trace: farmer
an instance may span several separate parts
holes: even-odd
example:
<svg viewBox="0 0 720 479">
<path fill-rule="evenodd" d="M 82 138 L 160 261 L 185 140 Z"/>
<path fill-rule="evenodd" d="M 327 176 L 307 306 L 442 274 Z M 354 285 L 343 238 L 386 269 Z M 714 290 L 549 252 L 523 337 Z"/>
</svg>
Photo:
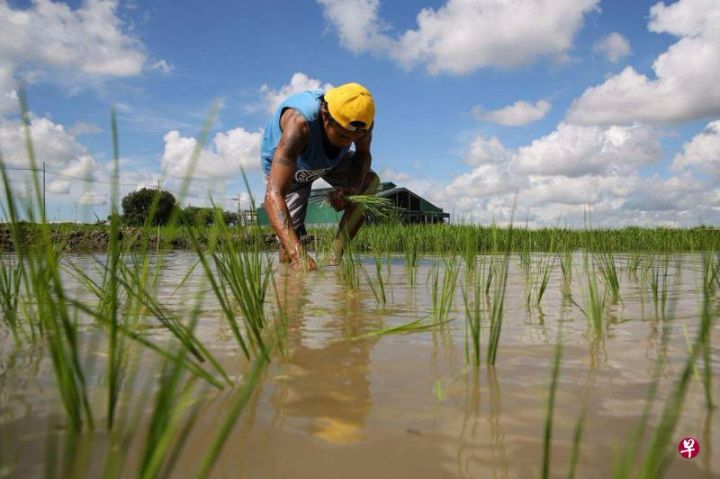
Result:
<svg viewBox="0 0 720 479">
<path fill-rule="evenodd" d="M 328 195 L 329 204 L 337 211 L 344 210 L 333 245 L 333 256 L 330 261 L 335 263 L 343 253 L 343 244 L 354 237 L 364 221 L 362 207 L 349 202 L 346 197 L 352 195 L 376 193 L 379 182 L 378 176 L 371 170 L 371 156 L 370 149 L 375 109 L 373 98 L 367 89 L 356 83 L 348 83 L 326 91 L 307 91 L 291 95 L 280 105 L 264 131 L 261 149 L 261 161 L 266 178 L 265 211 L 280 243 L 280 262 L 289 262 L 292 269 L 315 270 L 317 266 L 314 260 L 307 254 L 300 237 L 307 234 L 304 223 L 312 182 L 321 177 L 335 188 Z M 354 144 L 355 150 L 349 149 Z"/>
</svg>

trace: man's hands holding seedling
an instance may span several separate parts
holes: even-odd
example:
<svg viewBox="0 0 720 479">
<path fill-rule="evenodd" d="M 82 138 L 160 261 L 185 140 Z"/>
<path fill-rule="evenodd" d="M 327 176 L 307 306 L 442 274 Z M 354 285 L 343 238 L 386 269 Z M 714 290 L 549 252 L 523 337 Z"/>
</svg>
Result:
<svg viewBox="0 0 720 479">
<path fill-rule="evenodd" d="M 346 197 L 356 194 L 355 190 L 351 188 L 343 187 L 337 187 L 326 194 L 328 201 L 333 208 L 337 211 L 344 210 L 351 206 L 351 202 Z"/>
</svg>

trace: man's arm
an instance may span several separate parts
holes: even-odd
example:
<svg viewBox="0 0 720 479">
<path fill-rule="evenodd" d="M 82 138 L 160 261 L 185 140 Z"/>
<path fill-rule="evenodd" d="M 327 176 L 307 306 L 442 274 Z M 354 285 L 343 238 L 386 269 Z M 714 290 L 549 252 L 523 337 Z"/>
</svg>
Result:
<svg viewBox="0 0 720 479">
<path fill-rule="evenodd" d="M 365 183 L 366 177 L 371 167 L 372 156 L 370 150 L 372 139 L 372 133 L 373 125 L 367 133 L 367 134 L 355 142 L 357 167 L 351 184 L 351 192 L 348 194 L 363 194 L 363 186 Z"/>
<path fill-rule="evenodd" d="M 292 264 L 301 264 L 307 256 L 303 246 L 293 227 L 289 210 L 285 201 L 285 197 L 289 191 L 296 169 L 296 162 L 298 157 L 305 149 L 308 142 L 309 132 L 307 124 L 303 116 L 294 110 L 288 109 L 283 113 L 280 123 L 283 132 L 271 164 L 271 169 L 266 190 L 264 206 L 270 222 L 281 244 L 290 256 Z"/>
</svg>

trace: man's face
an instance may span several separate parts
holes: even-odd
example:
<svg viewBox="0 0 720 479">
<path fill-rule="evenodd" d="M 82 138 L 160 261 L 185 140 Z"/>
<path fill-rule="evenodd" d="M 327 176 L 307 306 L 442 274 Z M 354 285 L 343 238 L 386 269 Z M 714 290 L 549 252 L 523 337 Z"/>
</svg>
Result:
<svg viewBox="0 0 720 479">
<path fill-rule="evenodd" d="M 349 146 L 363 137 L 367 134 L 367 130 L 355 131 L 351 131 L 346 129 L 333 119 L 325 109 L 321 110 L 323 119 L 323 125 L 328 139 L 331 144 L 339 148 L 344 148 Z"/>
</svg>

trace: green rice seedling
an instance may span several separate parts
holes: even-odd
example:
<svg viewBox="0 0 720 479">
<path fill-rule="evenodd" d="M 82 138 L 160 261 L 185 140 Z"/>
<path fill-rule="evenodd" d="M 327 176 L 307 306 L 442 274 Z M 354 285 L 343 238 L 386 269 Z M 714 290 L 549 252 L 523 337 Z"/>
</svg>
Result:
<svg viewBox="0 0 720 479">
<path fill-rule="evenodd" d="M 0 311 L 2 314 L 2 318 L 9 328 L 13 336 L 15 343 L 19 345 L 22 341 L 21 335 L 23 332 L 20 317 L 18 313 L 18 302 L 20 294 L 20 284 L 22 271 L 22 264 L 3 258 L 0 261 L 1 268 L 0 271 Z"/>
<path fill-rule="evenodd" d="M 181 404 L 188 401 L 194 385 L 194 380 L 184 381 L 184 369 L 176 362 L 166 362 L 161 374 L 145 441 L 138 476 L 144 478 L 152 478 L 157 477 L 159 471 L 172 443 L 173 439 L 180 429 L 180 420 L 183 411 Z M 183 349 L 179 355 L 187 354 Z"/>
<path fill-rule="evenodd" d="M 674 429 L 681 414 L 685 396 L 694 370 L 697 357 L 713 326 L 714 316 L 708 291 L 704 290 L 700 321 L 700 328 L 694 342 L 690 345 L 686 363 L 675 385 L 667 399 L 657 425 L 650 438 L 650 447 L 645 447 L 648 443 L 646 436 L 650 416 L 657 393 L 659 380 L 665 365 L 665 353 L 658 354 L 642 413 L 614 469 L 613 478 L 620 479 L 641 477 L 646 478 L 661 477 L 669 462 L 668 445 L 674 443 Z M 661 349 L 666 350 L 671 335 L 666 331 L 661 337 Z M 640 464 L 636 464 L 639 452 L 645 448 L 645 455 Z"/>
<path fill-rule="evenodd" d="M 703 267 L 703 294 L 704 298 L 703 321 L 711 321 L 711 313 L 709 304 L 709 299 L 713 293 L 713 284 L 716 280 L 718 272 L 714 269 L 713 256 L 712 252 L 708 253 L 704 253 L 702 257 Z M 703 361 L 703 376 L 702 380 L 704 387 L 707 409 L 713 409 L 716 407 L 712 394 L 712 379 L 711 338 L 712 336 L 709 332 L 704 338 L 702 343 Z"/>
<path fill-rule="evenodd" d="M 546 414 L 544 424 L 543 445 L 542 468 L 542 479 L 548 479 L 550 472 L 550 464 L 552 437 L 552 429 L 555 399 L 560 367 L 562 352 L 562 340 L 559 333 L 553 359 L 553 364 L 552 368 L 551 379 L 548 396 Z"/>
<path fill-rule="evenodd" d="M 606 304 L 606 298 L 605 291 L 600 292 L 594 271 L 587 271 L 587 294 L 585 310 L 583 312 L 593 327 L 596 334 L 601 335 L 603 330 L 603 321 Z"/>
<path fill-rule="evenodd" d="M 656 318 L 664 318 L 666 309 L 669 286 L 669 258 L 666 254 L 661 262 L 658 256 L 649 268 L 649 277 Z"/>
<path fill-rule="evenodd" d="M 387 198 L 374 195 L 352 195 L 347 196 L 347 200 L 357 205 L 362 206 L 366 215 L 376 219 L 381 219 L 388 218 L 392 212 L 392 202 Z"/>
<path fill-rule="evenodd" d="M 584 426 L 587 413 L 587 408 L 585 404 L 582 409 L 581 413 L 575 425 L 573 437 L 573 445 L 571 453 L 570 464 L 568 470 L 567 479 L 573 479 L 575 476 L 582 440 L 584 430 Z"/>
<path fill-rule="evenodd" d="M 265 261 L 257 246 L 250 246 L 245 248 L 237 246 L 222 218 L 219 209 L 216 209 L 216 218 L 215 222 L 218 226 L 221 240 L 212 254 L 217 272 L 241 310 L 246 329 L 250 333 L 251 343 L 256 350 L 264 349 L 262 332 L 266 325 L 264 308 L 266 295 L 270 277 L 272 273 L 271 263 Z"/>
<path fill-rule="evenodd" d="M 119 165 L 119 145 L 116 116 L 114 110 L 111 114 L 111 124 L 113 151 L 113 162 L 111 196 L 110 241 L 108 255 L 109 270 L 107 269 L 109 279 L 108 284 L 108 303 L 110 326 L 108 373 L 108 399 L 107 428 L 112 430 L 120 385 L 122 379 L 123 353 L 123 346 L 118 330 L 118 314 L 119 304 L 117 279 L 120 256 L 120 249 L 118 243 L 119 216 L 117 207 L 118 197 Z"/>
<path fill-rule="evenodd" d="M 480 267 L 479 284 L 483 289 L 485 295 L 488 295 L 491 289 L 496 272 L 497 266 L 493 260 L 493 257 L 489 257 L 487 261 L 483 260 Z"/>
<path fill-rule="evenodd" d="M 429 316 L 396 326 L 375 330 L 362 335 L 351 338 L 351 340 L 355 340 L 399 334 L 409 334 L 423 332 L 435 329 L 439 326 L 448 323 L 453 320 L 448 320 L 444 323 L 430 322 L 425 321 Z"/>
<path fill-rule="evenodd" d="M 4 164 L 0 168 L 6 195 L 6 207 L 11 216 L 11 229 L 15 246 L 19 260 L 26 270 L 29 297 L 36 298 L 34 305 L 34 319 L 40 323 L 39 329 L 47 342 L 62 401 L 72 428 L 79 431 L 85 424 L 92 428 L 94 423 L 92 412 L 89 404 L 85 374 L 81 366 L 79 341 L 77 327 L 77 317 L 72 315 L 70 311 L 64 286 L 59 272 L 60 252 L 52 240 L 49 226 L 46 222 L 32 141 L 30 134 L 30 116 L 24 90 L 20 88 L 19 94 L 24 137 L 32 174 L 33 194 L 25 207 L 25 215 L 32 222 L 38 209 L 41 220 L 37 226 L 37 234 L 29 245 L 25 243 L 22 232 L 17 224 L 17 210 L 12 189 Z"/>
<path fill-rule="evenodd" d="M 270 359 L 264 352 L 255 359 L 249 372 L 244 379 L 235 399 L 223 422 L 217 435 L 212 441 L 205 455 L 201 461 L 198 471 L 195 477 L 200 478 L 208 477 L 232 429 L 241 413 L 245 407 L 261 376 Z"/>
<path fill-rule="evenodd" d="M 354 256 L 353 249 L 349 243 L 346 248 L 345 253 L 341 258 L 339 271 L 342 283 L 351 290 L 355 290 L 359 289 L 359 271 L 360 267 Z"/>
<path fill-rule="evenodd" d="M 705 290 L 703 296 L 700 330 L 679 379 L 667 400 L 658 424 L 651 438 L 650 443 L 638 475 L 634 477 L 652 478 L 661 476 L 669 461 L 669 451 L 668 444 L 673 444 L 675 427 L 678 422 L 696 359 L 708 340 L 713 322 L 713 313 L 709 293 Z"/>
<path fill-rule="evenodd" d="M 610 294 L 614 301 L 620 300 L 620 288 L 619 277 L 614 256 L 611 252 L 606 252 L 598 255 L 593 259 L 598 265 L 605 289 Z"/>
<path fill-rule="evenodd" d="M 594 265 L 589 263 L 587 254 L 584 255 L 584 269 L 586 277 L 585 303 L 585 307 L 579 305 L 576 301 L 571 298 L 572 303 L 576 305 L 581 311 L 588 322 L 593 328 L 598 337 L 602 336 L 604 325 L 604 318 L 606 306 L 606 296 L 605 291 L 599 288 Z"/>
<path fill-rule="evenodd" d="M 382 272 L 382 266 L 381 259 L 377 253 L 374 257 L 375 275 L 375 281 L 372 280 L 370 276 L 364 268 L 360 267 L 366 279 L 366 281 L 372 292 L 377 302 L 381 304 L 386 304 L 387 300 Z"/>
<path fill-rule="evenodd" d="M 560 264 L 562 274 L 563 278 L 562 293 L 564 297 L 569 297 L 571 294 L 573 259 L 572 253 L 570 250 L 566 250 L 563 254 Z"/>
<path fill-rule="evenodd" d="M 486 361 L 489 366 L 494 366 L 497 356 L 502 328 L 504 309 L 504 304 L 507 284 L 511 247 L 513 239 L 513 222 L 517 198 L 514 198 L 511 216 L 510 225 L 507 231 L 507 241 L 505 245 L 503 259 L 496 275 L 497 279 L 490 305 L 490 311 L 489 334 Z M 499 251 L 499 244 L 496 240 L 494 243 L 495 252 Z"/>
<path fill-rule="evenodd" d="M 246 358 L 250 359 L 253 353 L 250 344 L 250 338 L 246 338 L 242 331 L 232 308 L 230 299 L 226 290 L 216 277 L 208 259 L 207 254 L 212 256 L 216 243 L 216 234 L 211 235 L 209 242 L 209 251 L 206 253 L 203 249 L 199 239 L 199 232 L 194 228 L 190 228 L 189 230 L 192 243 L 206 277 L 210 284 L 211 289 L 219 303 L 224 317 L 228 323 L 235 338 Z"/>
<path fill-rule="evenodd" d="M 377 220 L 381 220 L 389 218 L 392 214 L 393 210 L 393 206 L 391 202 L 388 198 L 377 196 L 373 194 L 368 195 L 350 195 L 345 197 L 345 199 L 356 205 L 361 207 L 366 215 Z M 321 203 L 324 205 L 328 204 L 327 199 Z"/>
<path fill-rule="evenodd" d="M 498 279 L 491 299 L 489 331 L 487 358 L 488 365 L 494 365 L 496 361 L 503 320 L 505 295 L 508 275 L 509 257 L 509 253 L 506 253 L 502 263 L 499 268 Z"/>
<path fill-rule="evenodd" d="M 467 363 L 472 363 L 476 368 L 480 366 L 481 338 L 481 329 L 482 317 L 480 305 L 481 305 L 481 281 L 478 277 L 480 273 L 477 273 L 473 282 L 466 282 L 465 286 L 462 290 L 465 308 L 465 354 Z M 472 288 L 472 301 L 470 298 L 470 288 Z"/>
<path fill-rule="evenodd" d="M 463 259 L 465 263 L 466 273 L 467 277 L 471 276 L 475 269 L 476 262 L 476 258 L 478 251 L 477 239 L 473 229 L 467 227 L 464 231 L 464 246 Z"/>
<path fill-rule="evenodd" d="M 554 268 L 556 256 L 549 254 L 545 254 L 534 262 L 530 259 L 530 264 L 526 278 L 526 305 L 529 310 L 533 296 L 535 292 L 535 298 L 534 305 L 539 306 L 548 284 L 550 276 Z"/>
<path fill-rule="evenodd" d="M 628 272 L 631 277 L 637 278 L 637 273 L 640 268 L 643 261 L 643 254 L 639 252 L 632 252 L 631 255 L 628 266 Z"/>
<path fill-rule="evenodd" d="M 440 273 L 436 268 L 433 278 L 432 294 L 433 312 L 433 316 L 437 322 L 445 322 L 451 309 L 458 277 L 460 267 L 455 258 L 443 259 L 444 267 L 441 285 L 439 279 Z"/>
<path fill-rule="evenodd" d="M 405 259 L 406 273 L 408 278 L 408 282 L 410 287 L 414 286 L 416 281 L 418 257 L 418 242 L 416 238 L 408 234 L 404 237 L 403 246 L 403 250 Z"/>
</svg>

